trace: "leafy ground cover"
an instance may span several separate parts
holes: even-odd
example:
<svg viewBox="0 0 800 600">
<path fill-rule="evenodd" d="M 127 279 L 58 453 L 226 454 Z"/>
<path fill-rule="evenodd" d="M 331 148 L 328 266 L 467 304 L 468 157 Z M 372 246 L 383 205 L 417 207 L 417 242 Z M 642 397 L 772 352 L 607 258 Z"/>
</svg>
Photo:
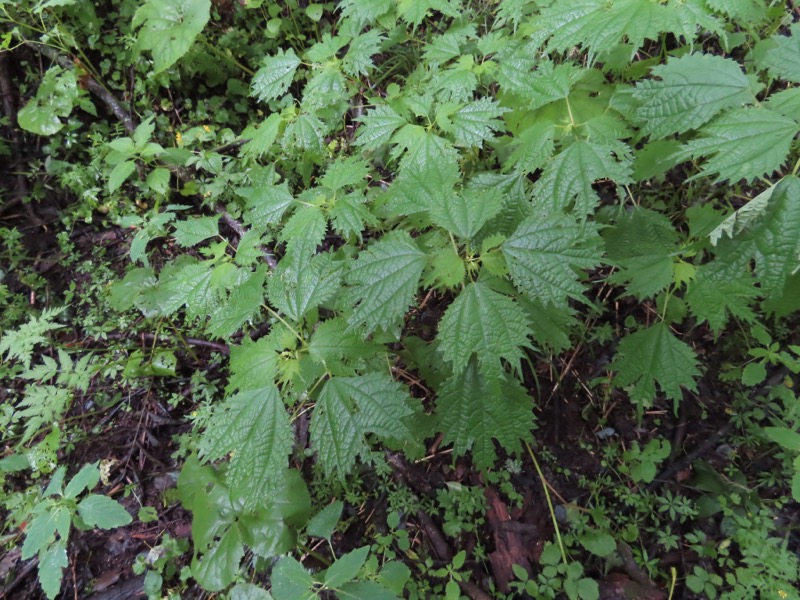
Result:
<svg viewBox="0 0 800 600">
<path fill-rule="evenodd" d="M 322 598 L 797 598 L 800 482 L 799 400 L 800 216 L 800 31 L 794 2 L 698 0 L 586 0 L 579 2 L 508 0 L 348 0 L 326 3 L 208 0 L 0 0 L 3 185 L 0 211 L 2 320 L 0 506 L 3 518 L 1 573 L 4 597 L 301 599 Z"/>
</svg>

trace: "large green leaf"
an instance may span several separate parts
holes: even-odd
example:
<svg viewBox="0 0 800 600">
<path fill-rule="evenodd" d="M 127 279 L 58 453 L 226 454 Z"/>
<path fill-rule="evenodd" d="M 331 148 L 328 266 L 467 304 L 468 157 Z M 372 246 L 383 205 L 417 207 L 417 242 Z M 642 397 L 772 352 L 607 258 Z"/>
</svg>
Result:
<svg viewBox="0 0 800 600">
<path fill-rule="evenodd" d="M 508 110 L 498 104 L 490 98 L 481 98 L 458 109 L 441 119 L 441 123 L 446 130 L 453 135 L 457 145 L 468 147 L 473 146 L 482 147 L 484 141 L 491 140 L 497 131 L 503 130 L 503 122 L 497 118 Z"/>
<path fill-rule="evenodd" d="M 134 29 L 141 26 L 136 43 L 137 50 L 149 50 L 153 56 L 155 73 L 159 73 L 167 69 L 188 52 L 196 37 L 204 28 L 210 17 L 211 0 L 149 0 L 135 12 L 132 23 Z"/>
<path fill-rule="evenodd" d="M 503 206 L 504 199 L 500 189 L 496 188 L 485 190 L 474 186 L 466 188 L 456 195 L 443 194 L 433 196 L 431 200 L 430 215 L 433 222 L 465 240 L 471 239 L 477 234 L 487 221 L 495 216 Z"/>
<path fill-rule="evenodd" d="M 370 373 L 359 377 L 333 377 L 326 382 L 320 393 L 311 424 L 311 441 L 319 456 L 321 465 L 328 474 L 337 473 L 341 478 L 351 471 L 357 457 L 368 450 L 365 435 L 370 432 L 384 439 L 411 443 L 415 438 L 404 420 L 413 413 L 408 393 L 402 386 L 387 375 L 379 373 Z"/>
<path fill-rule="evenodd" d="M 772 75 L 795 83 L 800 83 L 800 23 L 794 23 L 791 27 L 789 36 L 780 35 L 772 38 L 775 47 L 768 50 L 761 64 L 769 70 Z"/>
<path fill-rule="evenodd" d="M 69 70 L 65 71 L 60 66 L 52 66 L 45 74 L 35 96 L 19 111 L 17 117 L 19 126 L 23 129 L 39 135 L 47 136 L 52 135 L 61 130 L 64 125 L 60 118 L 64 118 L 69 116 L 80 93 L 77 79 L 73 71 Z"/>
<path fill-rule="evenodd" d="M 656 394 L 656 382 L 665 395 L 677 404 L 682 397 L 682 387 L 696 391 L 696 380 L 700 375 L 697 358 L 693 350 L 685 343 L 674 336 L 663 321 L 628 335 L 620 341 L 615 358 L 610 368 L 615 371 L 614 384 L 620 387 L 631 386 L 629 392 L 631 398 L 640 409 L 651 406 Z"/>
<path fill-rule="evenodd" d="M 241 392 L 228 398 L 213 414 L 201 438 L 200 447 L 202 455 L 208 460 L 220 460 L 233 453 L 227 475 L 232 494 L 247 506 L 252 507 L 272 497 L 282 482 L 292 444 L 292 434 L 288 416 L 276 386 L 269 386 L 259 389 Z"/>
<path fill-rule="evenodd" d="M 446 310 L 440 322 L 438 336 L 439 348 L 445 359 L 452 363 L 454 372 L 459 373 L 466 367 L 472 355 L 476 354 L 482 371 L 492 377 L 500 377 L 503 371 L 502 359 L 507 361 L 516 370 L 523 355 L 522 348 L 529 346 L 528 337 L 531 332 L 523 309 L 512 299 L 491 289 L 486 283 L 477 282 L 469 284 Z"/>
<path fill-rule="evenodd" d="M 654 138 L 659 138 L 674 133 L 680 133 L 697 128 L 709 121 L 722 110 L 754 102 L 755 96 L 749 79 L 736 61 L 715 55 L 691 54 L 682 57 L 669 59 L 666 64 L 654 67 L 650 73 L 659 79 L 644 80 L 637 83 L 634 96 L 640 103 L 635 112 L 635 117 L 641 124 L 643 133 Z"/>
<path fill-rule="evenodd" d="M 380 105 L 369 111 L 363 116 L 359 118 L 361 125 L 358 129 L 357 136 L 354 144 L 358 146 L 363 146 L 365 150 L 373 150 L 378 148 L 382 145 L 388 143 L 396 130 L 406 124 L 406 120 L 390 107 L 386 105 Z"/>
<path fill-rule="evenodd" d="M 453 452 L 460 457 L 471 449 L 476 465 L 481 468 L 490 466 L 496 457 L 493 439 L 497 439 L 506 450 L 513 451 L 519 449 L 519 439 L 530 439 L 533 424 L 532 401 L 525 389 L 521 387 L 518 381 L 507 375 L 503 375 L 498 379 L 487 380 L 481 373 L 477 360 L 473 357 L 462 372 L 453 376 L 445 382 L 438 394 L 436 413 L 440 431 L 444 431 L 444 443 L 453 443 Z"/>
<path fill-rule="evenodd" d="M 793 140 L 798 131 L 798 123 L 794 120 L 762 107 L 749 107 L 729 111 L 702 128 L 699 137 L 687 143 L 677 154 L 677 159 L 708 157 L 695 179 L 701 176 L 714 177 L 716 182 L 727 180 L 737 182 L 743 179 L 749 182 L 761 176 L 770 175 L 785 163 Z"/>
<path fill-rule="evenodd" d="M 592 268 L 600 263 L 600 238 L 594 225 L 590 223 L 579 223 L 562 214 L 554 214 L 546 217 L 530 217 L 521 223 L 514 233 L 502 244 L 502 251 L 506 258 L 512 279 L 521 290 L 545 303 L 567 308 L 569 298 L 580 299 L 585 287 L 578 281 L 574 268 Z"/>
<path fill-rule="evenodd" d="M 347 280 L 351 287 L 348 296 L 355 306 L 353 313 L 348 320 L 351 326 L 363 328 L 368 334 L 378 328 L 389 329 L 401 320 L 406 310 L 412 302 L 418 286 L 420 277 L 427 261 L 427 257 L 417 246 L 409 234 L 403 231 L 393 231 L 382 237 L 358 257 L 347 275 Z"/>
<path fill-rule="evenodd" d="M 308 256 L 302 252 L 293 252 L 282 260 L 270 278 L 268 286 L 270 300 L 273 306 L 298 323 L 308 311 L 315 308 L 332 297 L 340 287 L 342 270 L 341 263 L 334 261 L 332 255 L 327 253 Z"/>
<path fill-rule="evenodd" d="M 126 525 L 132 521 L 131 517 L 124 507 L 116 501 L 103 495 L 93 494 L 82 499 L 78 505 L 78 513 L 86 524 L 90 526 L 95 526 L 104 529 L 110 529 Z"/>
</svg>

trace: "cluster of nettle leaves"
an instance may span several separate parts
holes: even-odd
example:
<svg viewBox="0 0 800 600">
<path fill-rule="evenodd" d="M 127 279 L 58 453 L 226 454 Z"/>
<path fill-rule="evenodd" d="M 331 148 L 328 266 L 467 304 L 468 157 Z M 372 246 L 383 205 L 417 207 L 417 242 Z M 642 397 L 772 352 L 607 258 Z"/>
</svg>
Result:
<svg viewBox="0 0 800 600">
<path fill-rule="evenodd" d="M 432 0 L 349 0 L 306 8 L 307 18 L 322 25 L 320 37 L 266 55 L 249 88 L 265 118 L 238 133 L 244 142 L 236 158 L 197 148 L 183 138 L 167 149 L 150 118 L 133 135 L 108 143 L 109 193 L 132 186 L 156 201 L 157 210 L 124 221 L 139 228 L 130 254 L 137 264 L 111 291 L 117 309 L 138 308 L 147 318 L 181 317 L 222 342 L 269 319 L 268 335 L 231 346 L 227 392 L 200 433 L 201 462 L 228 461 L 224 470 L 190 462 L 187 469 L 214 488 L 213 503 L 194 502 L 196 483 L 184 483 L 185 503 L 196 511 L 196 577 L 211 590 L 230 584 L 245 544 L 266 557 L 291 548 L 291 539 L 250 540 L 242 523 L 266 512 L 266 523 L 290 522 L 294 513 L 280 509 L 299 478 L 289 467 L 297 415 L 310 413 L 310 444 L 325 474 L 345 478 L 378 440 L 415 456 L 425 438 L 439 432 L 457 456 L 469 455 L 479 468 L 493 464 L 499 445 L 511 453 L 532 436 L 535 399 L 522 383 L 522 362 L 569 349 L 584 317 L 596 309 L 588 293 L 592 281 L 609 281 L 619 292 L 659 308 L 648 322 L 628 321 L 609 369 L 614 387 L 625 390 L 641 410 L 661 395 L 677 403 L 703 372 L 699 358 L 678 332 L 685 325 L 704 323 L 718 335 L 732 318 L 753 322 L 768 312 L 786 314 L 796 309 L 800 242 L 800 186 L 795 167 L 800 110 L 800 26 L 780 27 L 791 19 L 784 7 L 768 8 L 762 0 L 590 0 L 567 2 Z M 175 71 L 210 19 L 210 0 L 149 0 L 133 15 L 137 51 L 158 74 Z M 20 115 L 20 125 L 44 135 L 58 129 L 79 95 L 72 72 L 53 67 L 35 99 Z M 193 181 L 180 187 L 206 195 L 245 226 L 235 235 L 207 201 L 202 214 L 184 204 L 170 204 L 170 170 L 191 167 Z M 163 236 L 185 251 L 158 270 L 148 264 L 148 241 Z M 709 197 L 729 196 L 743 183 L 760 193 L 741 207 L 713 205 Z M 405 372 L 417 372 L 431 394 L 425 406 L 411 394 Z M 694 184 L 691 207 L 671 168 L 682 163 Z M 431 303 L 440 319 L 432 332 L 426 318 Z M 260 16 L 262 1 L 249 0 L 245 8 Z M 644 47 L 660 49 L 660 56 L 642 57 Z"/>
</svg>

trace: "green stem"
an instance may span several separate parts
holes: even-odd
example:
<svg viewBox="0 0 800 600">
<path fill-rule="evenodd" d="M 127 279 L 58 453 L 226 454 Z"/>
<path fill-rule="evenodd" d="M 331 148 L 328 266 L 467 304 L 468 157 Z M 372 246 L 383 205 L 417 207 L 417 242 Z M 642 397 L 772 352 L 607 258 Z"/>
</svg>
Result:
<svg viewBox="0 0 800 600">
<path fill-rule="evenodd" d="M 266 304 L 262 304 L 262 306 L 269 314 L 277 319 L 297 338 L 303 348 L 306 346 L 306 343 L 302 336 L 281 317 L 277 312 L 273 310 Z"/>
<path fill-rule="evenodd" d="M 525 446 L 532 460 L 541 482 L 555 531 L 557 541 L 564 564 L 567 564 L 568 560 L 560 532 L 552 501 L 547 485 L 546 481 L 536 458 L 530 445 L 525 441 Z"/>
<path fill-rule="evenodd" d="M 237 60 L 235 58 L 209 43 L 205 38 L 201 41 L 205 47 L 218 56 L 219 56 L 230 63 L 234 65 L 247 74 L 252 76 L 256 73 L 244 65 Z"/>
</svg>

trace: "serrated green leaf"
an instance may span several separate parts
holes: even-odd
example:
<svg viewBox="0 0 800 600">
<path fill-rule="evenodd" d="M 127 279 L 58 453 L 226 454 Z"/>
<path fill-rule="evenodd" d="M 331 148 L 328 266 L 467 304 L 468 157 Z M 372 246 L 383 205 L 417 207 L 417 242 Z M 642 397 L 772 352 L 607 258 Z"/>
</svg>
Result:
<svg viewBox="0 0 800 600">
<path fill-rule="evenodd" d="M 280 96 L 286 92 L 294 77 L 295 71 L 301 62 L 291 47 L 287 52 L 280 48 L 276 55 L 264 58 L 260 69 L 255 74 L 251 85 L 252 95 L 262 102 L 267 102 Z"/>
<path fill-rule="evenodd" d="M 367 250 L 361 253 L 351 268 L 346 278 L 351 287 L 347 296 L 356 308 L 348 320 L 351 326 L 363 329 L 367 334 L 378 328 L 387 329 L 401 320 L 406 310 L 411 304 L 418 287 L 420 277 L 427 261 L 427 257 L 417 246 L 409 234 L 403 231 L 394 231 L 385 235 L 378 241 L 370 245 Z"/>
<path fill-rule="evenodd" d="M 673 277 L 673 262 L 672 254 L 676 251 L 678 236 L 668 218 L 662 214 L 646 209 L 638 207 L 627 213 L 612 227 L 605 229 L 603 233 L 608 257 L 621 269 L 609 278 L 614 283 L 628 283 L 626 293 L 637 296 L 640 300 L 655 295 L 672 283 Z"/>
<path fill-rule="evenodd" d="M 575 46 L 581 46 L 590 51 L 590 60 L 599 54 L 612 49 L 625 37 L 630 42 L 632 55 L 647 40 L 657 40 L 661 32 L 675 29 L 676 22 L 670 10 L 661 3 L 644 0 L 580 0 L 568 2 L 555 2 L 541 12 L 535 23 L 537 28 L 545 39 L 549 38 L 546 47 L 547 51 L 563 52 Z"/>
<path fill-rule="evenodd" d="M 180 246 L 187 247 L 193 246 L 207 239 L 218 235 L 219 231 L 218 226 L 219 216 L 211 217 L 199 217 L 193 218 L 183 221 L 177 221 L 174 223 L 175 233 L 174 237 L 176 241 Z"/>
<path fill-rule="evenodd" d="M 373 342 L 363 340 L 359 334 L 348 330 L 348 323 L 342 318 L 333 318 L 325 321 L 317 326 L 309 343 L 309 353 L 312 359 L 324 365 L 329 372 L 334 375 L 353 375 L 353 367 L 346 367 L 345 364 L 358 364 L 366 359 L 382 355 L 383 347 Z"/>
<path fill-rule="evenodd" d="M 593 213 L 599 198 L 591 185 L 600 179 L 609 179 L 618 184 L 631 183 L 631 160 L 628 154 L 630 150 L 623 144 L 602 144 L 578 139 L 551 160 L 534 186 L 534 193 L 538 202 L 550 212 L 573 211 L 580 216 Z"/>
<path fill-rule="evenodd" d="M 481 98 L 462 107 L 449 115 L 450 125 L 447 130 L 454 136 L 456 145 L 467 147 L 482 147 L 484 141 L 492 140 L 496 133 L 503 130 L 503 122 L 497 118 L 509 110 L 490 98 Z"/>
<path fill-rule="evenodd" d="M 242 156 L 259 158 L 266 154 L 270 151 L 278 136 L 283 119 L 280 113 L 271 113 L 263 122 L 257 126 L 248 127 L 242 134 L 242 138 L 250 140 L 242 146 Z"/>
<path fill-rule="evenodd" d="M 338 159 L 328 165 L 324 175 L 319 179 L 318 183 L 322 186 L 331 191 L 335 191 L 365 183 L 366 178 L 369 172 L 369 164 L 364 160 L 358 157 L 352 156 L 341 159 Z"/>
<path fill-rule="evenodd" d="M 765 7 L 765 3 L 761 0 L 705 0 L 708 7 L 731 18 L 732 20 L 755 25 L 765 18 L 766 14 Z"/>
<path fill-rule="evenodd" d="M 649 327 L 628 335 L 620 341 L 615 358 L 610 368 L 615 371 L 614 384 L 620 387 L 633 386 L 629 392 L 631 398 L 640 409 L 651 406 L 656 394 L 656 382 L 665 395 L 677 403 L 682 397 L 682 387 L 696 391 L 696 380 L 700 375 L 697 358 L 693 350 L 685 343 L 674 336 L 665 323 L 660 322 Z"/>
<path fill-rule="evenodd" d="M 633 95 L 640 103 L 636 109 L 635 116 L 642 126 L 642 133 L 653 138 L 660 138 L 673 133 L 681 133 L 701 126 L 725 109 L 752 103 L 755 98 L 750 81 L 736 61 L 715 55 L 691 54 L 682 57 L 669 59 L 666 64 L 654 67 L 650 73 L 660 79 L 651 79 L 638 82 Z"/>
<path fill-rule="evenodd" d="M 529 439 L 533 425 L 532 400 L 516 380 L 505 374 L 498 379 L 487 380 L 481 373 L 476 359 L 472 358 L 462 373 L 453 376 L 446 381 L 439 392 L 436 407 L 439 430 L 444 432 L 444 443 L 453 443 L 453 451 L 458 457 L 471 450 L 476 466 L 480 468 L 491 466 L 496 456 L 493 439 L 497 439 L 507 451 L 518 451 L 520 439 Z"/>
<path fill-rule="evenodd" d="M 147 0 L 149 1 L 138 9 L 133 18 L 132 25 L 134 29 L 141 26 L 137 36 L 136 46 L 137 50 L 147 50 L 152 52 L 154 64 L 154 70 L 156 74 L 166 70 L 187 53 L 197 36 L 204 28 L 210 17 L 211 0 Z"/>
<path fill-rule="evenodd" d="M 57 596 L 60 590 L 63 571 L 69 564 L 66 549 L 66 539 L 58 543 L 51 546 L 39 554 L 38 577 L 43 590 L 48 598 L 52 600 Z"/>
<path fill-rule="evenodd" d="M 22 546 L 21 553 L 22 560 L 28 560 L 52 544 L 55 539 L 57 527 L 58 512 L 52 508 L 48 507 L 37 514 L 27 525 L 25 532 L 25 540 Z"/>
<path fill-rule="evenodd" d="M 420 25 L 425 18 L 433 11 L 441 12 L 443 15 L 455 18 L 461 15 L 458 3 L 453 0 L 397 0 L 397 11 L 399 16 L 407 23 L 411 25 L 415 28 Z"/>
<path fill-rule="evenodd" d="M 698 268 L 692 285 L 688 287 L 685 299 L 698 322 L 707 321 L 711 330 L 718 335 L 727 323 L 730 315 L 748 322 L 756 321 L 756 316 L 751 307 L 758 294 L 752 275 L 748 266 L 749 258 L 738 251 L 735 244 L 724 243 L 720 247 L 720 257 Z"/>
<path fill-rule="evenodd" d="M 502 360 L 506 360 L 516 370 L 523 355 L 522 349 L 529 346 L 528 337 L 531 333 L 523 309 L 509 297 L 494 291 L 486 283 L 475 282 L 467 285 L 445 312 L 439 324 L 438 343 L 444 358 L 453 364 L 454 373 L 460 373 L 470 361 L 472 354 L 476 354 L 482 371 L 490 377 L 500 377 L 503 371 Z"/>
<path fill-rule="evenodd" d="M 278 354 L 281 349 L 271 336 L 265 337 L 254 342 L 246 335 L 241 345 L 231 347 L 230 369 L 231 373 L 228 390 L 238 389 L 242 391 L 263 388 L 273 383 L 277 377 Z"/>
<path fill-rule="evenodd" d="M 775 47 L 767 51 L 762 63 L 764 67 L 768 68 L 772 76 L 796 83 L 800 83 L 800 23 L 794 23 L 790 29 L 790 36 L 779 35 L 772 38 L 775 43 Z"/>
<path fill-rule="evenodd" d="M 797 432 L 786 427 L 766 427 L 762 429 L 766 434 L 768 438 L 782 447 L 788 450 L 796 452 L 800 452 L 800 433 Z"/>
<path fill-rule="evenodd" d="M 316 116 L 312 114 L 300 114 L 294 120 L 290 121 L 285 129 L 284 134 L 281 140 L 281 144 L 284 150 L 289 153 L 295 153 L 300 150 L 312 153 L 318 153 L 323 151 L 324 145 L 324 135 L 327 130 L 322 121 Z"/>
<path fill-rule="evenodd" d="M 393 4 L 392 0 L 343 0 L 338 7 L 344 17 L 355 19 L 363 23 L 371 23 L 389 11 Z"/>
<path fill-rule="evenodd" d="M 378 226 L 379 220 L 369 210 L 365 205 L 366 199 L 361 192 L 357 191 L 337 200 L 329 212 L 332 228 L 346 239 L 358 238 L 359 243 L 362 239 L 362 233 L 367 226 Z"/>
<path fill-rule="evenodd" d="M 314 71 L 304 89 L 301 105 L 301 110 L 311 113 L 315 113 L 324 109 L 328 110 L 338 107 L 338 113 L 343 112 L 348 106 L 346 99 L 348 95 L 345 79 L 337 64 L 330 63 Z"/>
<path fill-rule="evenodd" d="M 430 215 L 433 222 L 464 240 L 471 240 L 490 219 L 497 215 L 503 206 L 504 199 L 500 190 L 496 188 L 485 190 L 474 187 L 467 187 L 459 194 L 451 196 L 446 194 L 431 196 Z"/>
<path fill-rule="evenodd" d="M 305 206 L 293 214 L 286 223 L 280 233 L 279 240 L 287 243 L 286 251 L 287 255 L 293 255 L 297 258 L 311 255 L 315 252 L 318 245 L 323 241 L 327 228 L 327 221 L 321 209 L 317 206 Z"/>
<path fill-rule="evenodd" d="M 314 309 L 334 296 L 341 285 L 342 264 L 334 261 L 332 255 L 328 253 L 307 256 L 299 251 L 285 257 L 270 278 L 268 284 L 269 297 L 272 305 L 296 322 L 300 321 L 308 311 Z"/>
<path fill-rule="evenodd" d="M 568 216 L 557 214 L 546 217 L 531 217 L 522 222 L 517 229 L 502 245 L 502 251 L 507 261 L 512 279 L 518 288 L 544 303 L 566 308 L 569 297 L 581 301 L 584 287 L 577 279 L 574 268 L 591 268 L 600 264 L 600 238 L 593 223 L 578 223 Z"/>
<path fill-rule="evenodd" d="M 355 37 L 350 43 L 346 54 L 342 60 L 342 68 L 344 72 L 352 77 L 368 76 L 374 67 L 374 63 L 372 57 L 380 52 L 381 46 L 385 38 L 379 29 L 372 29 Z"/>
<path fill-rule="evenodd" d="M 266 275 L 266 269 L 263 264 L 258 270 L 248 275 L 246 279 L 234 287 L 226 302 L 222 303 L 219 308 L 212 313 L 207 328 L 208 333 L 216 338 L 228 339 L 247 322 L 252 320 L 260 312 L 264 299 L 264 286 Z"/>
<path fill-rule="evenodd" d="M 748 182 L 765 175 L 770 175 L 785 163 L 793 140 L 798 131 L 798 123 L 794 120 L 762 107 L 749 107 L 729 111 L 702 128 L 699 137 L 687 143 L 677 154 L 676 159 L 708 157 L 701 167 L 701 173 L 690 178 L 695 180 L 702 175 L 710 178 L 716 175 L 715 182 L 729 180 L 734 183 L 743 179 Z"/>
<path fill-rule="evenodd" d="M 357 146 L 363 146 L 363 150 L 374 150 L 389 142 L 392 136 L 398 128 L 406 124 L 406 120 L 391 108 L 387 105 L 379 105 L 358 119 L 362 125 L 358 128 L 356 139 L 354 143 Z"/>
<path fill-rule="evenodd" d="M 238 188 L 234 191 L 246 200 L 245 221 L 261 230 L 268 226 L 279 223 L 284 213 L 292 203 L 293 197 L 285 182 L 278 185 L 263 185 L 255 187 Z"/>
<path fill-rule="evenodd" d="M 246 507 L 253 507 L 273 496 L 283 478 L 292 444 L 292 434 L 288 416 L 276 387 L 268 386 L 260 389 L 245 391 L 230 397 L 214 412 L 201 439 L 200 448 L 204 459 L 212 461 L 222 459 L 233 453 L 227 475 L 232 494 L 243 502 Z"/>
<path fill-rule="evenodd" d="M 321 464 L 327 474 L 337 473 L 341 478 L 350 472 L 358 455 L 369 450 L 364 435 L 371 433 L 385 439 L 410 443 L 415 437 L 403 420 L 413 414 L 407 390 L 388 376 L 380 373 L 370 373 L 356 377 L 333 377 L 326 382 L 320 393 L 311 424 L 311 444 L 318 452 Z"/>
<path fill-rule="evenodd" d="M 94 494 L 86 497 L 78 503 L 78 513 L 86 524 L 90 526 L 94 526 L 104 529 L 110 529 L 126 525 L 133 520 L 123 506 L 116 501 L 103 495 Z"/>
<path fill-rule="evenodd" d="M 112 195 L 128 178 L 136 169 L 136 163 L 132 160 L 126 160 L 117 164 L 110 173 L 108 179 L 108 190 Z"/>
<path fill-rule="evenodd" d="M 530 174 L 543 167 L 552 155 L 555 148 L 554 140 L 555 126 L 552 122 L 542 120 L 534 123 L 515 136 L 511 144 L 513 150 L 506 163 L 506 170 L 513 166 L 514 171 L 523 174 Z"/>
</svg>

